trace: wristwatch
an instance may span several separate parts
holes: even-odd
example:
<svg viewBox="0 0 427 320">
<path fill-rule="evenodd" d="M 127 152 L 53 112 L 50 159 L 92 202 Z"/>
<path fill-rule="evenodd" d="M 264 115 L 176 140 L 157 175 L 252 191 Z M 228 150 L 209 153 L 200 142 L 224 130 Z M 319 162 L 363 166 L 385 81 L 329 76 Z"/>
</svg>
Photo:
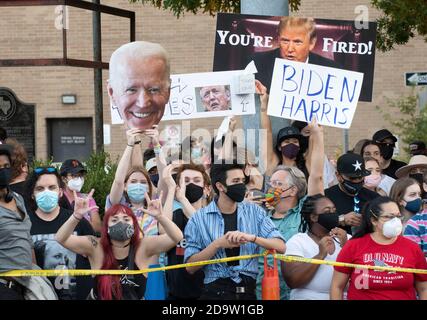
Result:
<svg viewBox="0 0 427 320">
<path fill-rule="evenodd" d="M 340 215 L 339 217 L 339 221 L 338 219 L 340 225 L 345 226 L 345 216 L 344 215 Z"/>
</svg>

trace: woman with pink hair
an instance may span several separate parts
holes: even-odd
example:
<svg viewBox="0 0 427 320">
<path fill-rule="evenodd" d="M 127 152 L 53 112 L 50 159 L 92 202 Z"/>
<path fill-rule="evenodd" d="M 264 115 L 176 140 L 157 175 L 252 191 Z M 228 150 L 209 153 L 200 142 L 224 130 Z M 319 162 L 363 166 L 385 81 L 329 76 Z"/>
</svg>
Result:
<svg viewBox="0 0 427 320">
<path fill-rule="evenodd" d="M 131 209 L 124 205 L 117 204 L 112 206 L 105 214 L 100 239 L 93 236 L 73 236 L 73 230 L 89 209 L 88 199 L 76 197 L 74 212 L 67 222 L 58 230 L 55 239 L 65 247 L 74 252 L 88 257 L 92 270 L 112 270 L 116 269 L 125 270 L 140 270 L 148 268 L 153 258 L 162 252 L 166 252 L 184 238 L 180 229 L 169 219 L 163 215 L 160 199 L 152 200 L 146 193 L 145 198 L 149 206 L 143 211 L 154 217 L 162 226 L 166 233 L 160 235 L 147 237 L 143 236 L 136 218 Z M 145 274 L 131 276 L 127 275 L 118 276 L 108 275 L 96 276 L 95 284 L 90 296 L 91 299 L 104 300 L 132 300 L 143 299 L 147 278 Z"/>
</svg>

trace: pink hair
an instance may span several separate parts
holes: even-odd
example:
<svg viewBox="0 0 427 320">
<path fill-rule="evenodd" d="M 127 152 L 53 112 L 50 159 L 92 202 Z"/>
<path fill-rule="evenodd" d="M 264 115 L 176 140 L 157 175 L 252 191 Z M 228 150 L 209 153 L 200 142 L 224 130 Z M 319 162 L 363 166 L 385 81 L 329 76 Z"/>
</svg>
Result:
<svg viewBox="0 0 427 320">
<path fill-rule="evenodd" d="M 119 269 L 116 259 L 113 254 L 111 241 L 108 232 L 108 222 L 111 217 L 121 212 L 132 218 L 134 228 L 135 232 L 131 239 L 130 244 L 136 249 L 139 245 L 141 240 L 137 218 L 129 207 L 119 204 L 115 204 L 110 209 L 105 212 L 101 233 L 101 238 L 100 242 L 104 254 L 103 263 L 101 269 L 104 270 L 108 270 Z M 100 300 L 113 300 L 111 299 L 121 300 L 122 296 L 122 290 L 120 282 L 120 276 L 110 275 L 102 275 L 98 277 L 98 295 Z"/>
</svg>

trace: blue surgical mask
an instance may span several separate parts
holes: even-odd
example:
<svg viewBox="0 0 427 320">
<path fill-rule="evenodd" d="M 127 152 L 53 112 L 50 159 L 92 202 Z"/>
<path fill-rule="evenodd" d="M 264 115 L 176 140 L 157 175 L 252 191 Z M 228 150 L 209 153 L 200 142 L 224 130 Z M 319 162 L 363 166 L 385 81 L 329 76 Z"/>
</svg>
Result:
<svg viewBox="0 0 427 320">
<path fill-rule="evenodd" d="M 131 201 L 135 203 L 140 203 L 144 200 L 145 194 L 147 191 L 148 193 L 148 188 L 146 184 L 138 183 L 130 183 L 132 184 L 128 184 L 127 191 L 128 196 Z"/>
<path fill-rule="evenodd" d="M 48 190 L 45 190 L 45 191 L 38 193 L 35 197 L 37 205 L 39 209 L 46 213 L 51 213 L 58 205 L 59 194 L 56 192 Z"/>
<path fill-rule="evenodd" d="M 203 153 L 202 148 L 198 147 L 195 147 L 191 149 L 191 155 L 192 159 L 197 159 L 201 157 L 202 157 Z"/>
<path fill-rule="evenodd" d="M 421 198 L 417 198 L 417 199 L 410 201 L 406 202 L 405 209 L 414 214 L 418 213 L 421 209 L 421 207 L 423 203 Z"/>
</svg>

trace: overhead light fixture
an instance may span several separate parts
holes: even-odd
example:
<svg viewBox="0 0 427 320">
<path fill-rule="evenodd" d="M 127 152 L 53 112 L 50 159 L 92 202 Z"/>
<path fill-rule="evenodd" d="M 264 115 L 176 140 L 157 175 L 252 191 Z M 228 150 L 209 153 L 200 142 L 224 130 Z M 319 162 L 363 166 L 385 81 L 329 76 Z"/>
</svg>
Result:
<svg viewBox="0 0 427 320">
<path fill-rule="evenodd" d="M 63 104 L 76 104 L 76 101 L 77 99 L 75 94 L 66 94 L 62 95 L 61 99 Z"/>
</svg>

